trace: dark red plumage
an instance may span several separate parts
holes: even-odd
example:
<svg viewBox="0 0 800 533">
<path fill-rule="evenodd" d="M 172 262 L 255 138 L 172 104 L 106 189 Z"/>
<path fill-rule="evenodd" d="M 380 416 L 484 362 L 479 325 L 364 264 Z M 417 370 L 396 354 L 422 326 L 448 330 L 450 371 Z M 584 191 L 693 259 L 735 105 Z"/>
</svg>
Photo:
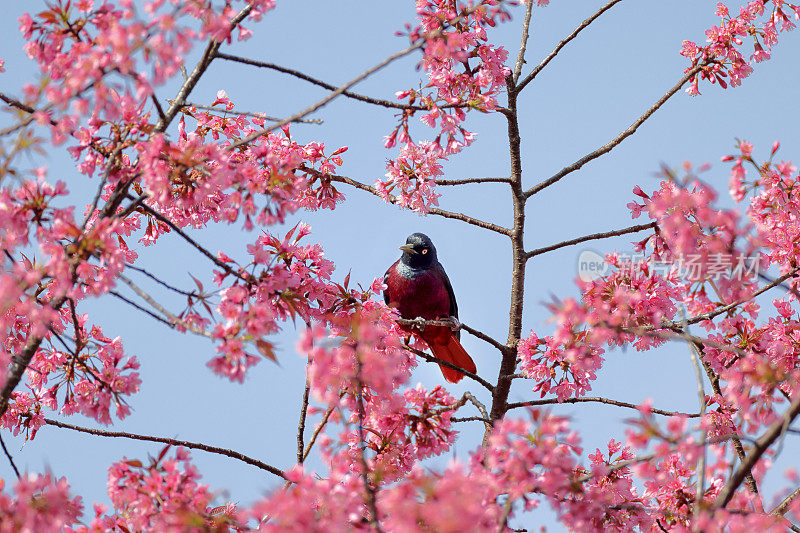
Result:
<svg viewBox="0 0 800 533">
<path fill-rule="evenodd" d="M 457 303 L 448 277 L 437 258 L 436 250 L 431 241 L 425 234 L 415 233 L 408 237 L 406 244 L 400 248 L 404 254 L 386 272 L 384 280 L 387 286 L 384 292 L 384 298 L 387 304 L 397 308 L 402 318 L 413 319 L 420 317 L 427 320 L 446 319 L 450 317 L 458 318 Z M 428 325 L 422 331 L 408 327 L 402 328 L 408 331 L 412 331 L 428 344 L 434 356 L 475 373 L 476 367 L 472 359 L 459 342 L 459 332 L 453 332 L 449 327 Z M 446 380 L 454 383 L 463 378 L 463 373 L 440 364 L 441 369 Z"/>
</svg>

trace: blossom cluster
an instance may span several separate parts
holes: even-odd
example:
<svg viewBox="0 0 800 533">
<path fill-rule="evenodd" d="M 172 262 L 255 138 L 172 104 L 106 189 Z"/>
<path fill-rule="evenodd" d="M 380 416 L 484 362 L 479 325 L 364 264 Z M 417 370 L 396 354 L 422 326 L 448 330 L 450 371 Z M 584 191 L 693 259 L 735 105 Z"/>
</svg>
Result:
<svg viewBox="0 0 800 533">
<path fill-rule="evenodd" d="M 751 0 L 741 7 L 738 15 L 732 17 L 729 10 L 723 3 L 717 3 L 716 15 L 721 18 L 720 26 L 713 26 L 706 31 L 706 46 L 701 46 L 691 41 L 684 41 L 680 53 L 691 61 L 691 66 L 686 69 L 688 71 L 695 67 L 701 67 L 699 72 L 692 77 L 690 85 L 685 91 L 692 95 L 699 95 L 699 80 L 706 80 L 718 84 L 723 88 L 740 86 L 744 79 L 753 72 L 752 62 L 760 62 L 770 59 L 770 51 L 777 42 L 779 32 L 794 29 L 796 25 L 791 19 L 800 19 L 800 6 L 781 0 L 771 2 L 770 8 L 766 7 L 768 0 Z M 745 39 L 753 39 L 753 52 L 748 58 L 739 50 Z"/>
</svg>

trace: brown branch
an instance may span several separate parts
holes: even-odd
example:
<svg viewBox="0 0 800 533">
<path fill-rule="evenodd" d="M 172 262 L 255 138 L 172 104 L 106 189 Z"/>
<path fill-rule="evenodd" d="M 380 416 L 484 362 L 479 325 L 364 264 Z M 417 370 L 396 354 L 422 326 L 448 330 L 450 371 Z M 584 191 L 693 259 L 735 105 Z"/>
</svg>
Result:
<svg viewBox="0 0 800 533">
<path fill-rule="evenodd" d="M 785 497 L 769 514 L 776 516 L 783 516 L 787 511 L 792 502 L 800 495 L 800 487 L 799 487 Z"/>
<path fill-rule="evenodd" d="M 426 320 L 419 317 L 415 319 L 404 319 L 400 318 L 395 321 L 400 325 L 409 326 L 424 327 L 429 325 L 438 326 L 447 326 L 455 331 L 459 330 L 463 330 L 480 339 L 490 344 L 502 352 L 507 348 L 498 341 L 491 337 L 459 321 L 445 320 Z"/>
<path fill-rule="evenodd" d="M 523 28 L 520 46 L 517 59 L 513 73 L 513 81 L 517 82 L 521 74 L 521 71 L 525 62 L 525 54 L 528 41 L 533 5 L 533 1 L 527 2 L 525 17 L 523 23 Z"/>
<path fill-rule="evenodd" d="M 232 450 L 204 444 L 163 437 L 111 431 L 89 428 L 65 423 L 55 420 L 45 418 L 45 423 L 49 425 L 72 430 L 93 435 L 106 437 L 127 438 L 127 439 L 161 443 L 195 449 L 226 456 L 236 459 L 271 473 L 286 480 L 284 472 L 277 468 L 267 464 L 261 461 Z"/>
<path fill-rule="evenodd" d="M 159 120 L 155 128 L 155 132 L 158 133 L 165 131 L 179 111 L 185 104 L 187 98 L 215 57 L 221 45 L 218 41 L 211 39 L 198 62 L 192 72 L 183 83 L 178 93 L 169 108 Z M 245 5 L 231 21 L 231 31 L 248 16 L 252 9 L 252 5 Z"/>
<path fill-rule="evenodd" d="M 21 110 L 32 115 L 38 111 L 36 109 L 20 101 L 1 92 L 0 93 L 0 99 L 10 106 Z M 49 119 L 50 124 L 54 126 L 58 125 L 58 122 L 52 119 Z"/>
<path fill-rule="evenodd" d="M 386 66 L 396 60 L 407 55 L 423 46 L 426 41 L 424 39 L 390 56 L 381 62 L 334 90 L 328 95 L 314 104 L 299 112 L 269 127 L 255 132 L 234 143 L 229 146 L 231 150 L 250 143 L 256 139 L 269 133 L 285 125 L 301 119 L 325 106 L 331 101 L 341 95 L 348 89 Z"/>
<path fill-rule="evenodd" d="M 505 80 L 508 100 L 506 117 L 508 142 L 513 213 L 513 224 L 508 233 L 511 243 L 512 261 L 508 334 L 498 371 L 498 375 L 492 395 L 490 417 L 492 421 L 502 418 L 506 412 L 509 393 L 517 365 L 517 345 L 522 335 L 522 319 L 524 304 L 524 293 L 526 258 L 524 246 L 525 212 L 526 197 L 522 187 L 522 170 L 521 141 L 517 108 L 518 91 L 513 78 L 510 74 Z M 484 445 L 488 442 L 489 430 L 484 433 Z"/>
<path fill-rule="evenodd" d="M 162 214 L 147 204 L 144 203 L 140 206 L 153 217 L 167 225 L 189 244 L 204 255 L 225 272 L 246 282 L 250 282 L 251 279 L 234 270 L 228 265 L 212 254 L 208 250 L 193 239 L 174 223 Z"/>
<path fill-rule="evenodd" d="M 304 460 L 304 451 L 305 447 L 304 440 L 305 427 L 308 410 L 310 389 L 310 385 L 307 372 L 308 366 L 306 366 L 306 377 L 303 396 L 302 399 L 297 435 L 297 456 L 298 464 L 302 464 Z"/>
<path fill-rule="evenodd" d="M 592 234 L 536 249 L 526 253 L 526 259 L 552 251 L 561 248 L 573 245 L 592 240 L 596 240 L 614 237 L 646 230 L 657 227 L 657 222 L 654 221 L 649 223 L 629 227 L 623 229 L 606 232 Z"/>
<path fill-rule="evenodd" d="M 338 87 L 307 75 L 302 72 L 275 64 L 242 57 L 218 52 L 215 56 L 221 59 L 244 64 L 261 68 L 265 68 L 288 74 L 330 91 L 336 91 Z M 382 99 L 374 98 L 356 93 L 344 89 L 340 94 L 346 97 L 367 103 L 393 109 L 423 111 L 428 111 L 428 108 L 401 104 Z"/>
<path fill-rule="evenodd" d="M 479 383 L 491 392 L 494 388 L 490 383 L 478 375 L 467 370 L 459 366 L 434 356 L 405 344 L 402 346 L 404 348 L 429 362 L 432 362 L 452 369 L 457 371 Z"/>
<path fill-rule="evenodd" d="M 322 419 L 315 429 L 315 430 L 303 453 L 301 463 L 305 461 L 310 453 L 311 450 L 316 441 L 318 436 L 328 421 L 332 413 L 336 406 L 329 406 L 324 414 Z"/>
<path fill-rule="evenodd" d="M 365 453 L 366 444 L 364 427 L 365 411 L 363 396 L 363 384 L 361 380 L 362 363 L 359 357 L 357 360 L 357 373 L 356 377 L 358 418 L 358 424 L 357 428 L 359 443 L 359 459 L 361 467 L 361 477 L 363 482 L 367 504 L 370 514 L 369 522 L 378 533 L 383 533 L 379 520 L 379 514 L 377 508 L 377 480 L 374 488 L 369 478 L 369 471 Z"/>
<path fill-rule="evenodd" d="M 557 398 L 542 399 L 523 402 L 510 403 L 506 406 L 509 410 L 524 407 L 547 405 L 569 404 L 582 403 L 598 403 L 637 410 L 639 410 L 639 406 L 631 403 L 602 397 L 579 397 L 577 398 L 568 398 L 562 401 Z M 668 411 L 651 407 L 650 413 L 666 416 L 683 416 L 689 418 L 696 418 L 701 416 L 697 413 L 685 413 L 674 411 Z"/>
<path fill-rule="evenodd" d="M 682 86 L 701 70 L 707 63 L 701 63 L 691 69 L 663 96 L 628 127 L 610 141 L 572 164 L 564 168 L 551 177 L 541 182 L 525 192 L 527 198 L 537 193 L 559 181 L 566 176 L 578 170 L 587 163 L 609 152 L 630 136 L 648 119 L 676 93 L 680 90 Z"/>
<path fill-rule="evenodd" d="M 510 231 L 507 228 L 460 213 L 447 211 L 437 208 L 429 208 L 428 214 L 435 215 L 460 221 L 504 235 L 509 235 Z M 325 174 L 309 167 L 302 166 L 297 169 L 323 179 L 328 179 L 333 182 L 344 183 L 369 193 L 380 198 L 384 198 L 379 193 L 375 187 L 360 182 L 348 177 L 331 174 Z M 398 201 L 396 196 L 390 194 L 387 201 L 391 204 L 397 204 Z"/>
<path fill-rule="evenodd" d="M 11 466 L 15 473 L 17 478 L 20 479 L 21 475 L 15 463 L 13 458 L 8 450 L 4 441 L 0 433 L 0 444 Z"/>
<path fill-rule="evenodd" d="M 276 122 L 283 120 L 279 118 L 269 116 L 259 112 L 251 112 L 236 110 L 230 110 L 212 107 L 189 102 L 183 104 L 182 108 L 186 108 L 190 107 L 211 112 L 221 113 L 225 115 L 248 116 Z M 321 124 L 324 122 L 320 119 L 300 119 L 294 122 L 297 123 L 312 124 Z"/>
<path fill-rule="evenodd" d="M 517 91 L 521 91 L 526 85 L 532 81 L 535 77 L 560 51 L 584 29 L 590 25 L 595 20 L 621 0 L 611 0 L 591 16 L 582 22 L 571 34 L 561 41 L 549 55 L 543 59 L 541 63 L 535 67 L 532 71 L 517 87 Z M 515 80 L 518 79 L 519 75 L 515 75 Z"/>
<path fill-rule="evenodd" d="M 504 177 L 485 177 L 483 178 L 474 178 L 452 179 L 437 179 L 435 182 L 437 186 L 452 186 L 468 184 L 485 183 L 509 183 L 511 182 L 510 178 Z"/>
<path fill-rule="evenodd" d="M 800 392 L 782 416 L 774 423 L 768 429 L 755 443 L 751 452 L 731 476 L 726 484 L 721 490 L 713 506 L 714 509 L 724 508 L 730 501 L 733 497 L 736 490 L 761 457 L 778 437 L 782 435 L 785 430 L 800 413 Z"/>
<path fill-rule="evenodd" d="M 254 140 L 298 119 L 303 118 L 309 114 L 323 107 L 352 87 L 396 60 L 409 54 L 418 49 L 424 47 L 428 40 L 441 36 L 447 26 L 453 26 L 476 11 L 485 7 L 482 1 L 467 9 L 462 10 L 461 14 L 447 21 L 442 21 L 442 27 L 419 38 L 417 42 L 402 50 L 391 55 L 376 65 L 363 72 L 348 82 L 332 91 L 329 95 L 302 111 L 270 127 L 253 133 L 229 146 L 231 150 L 250 143 Z"/>
<path fill-rule="evenodd" d="M 711 312 L 692 317 L 686 320 L 685 324 L 689 325 L 708 320 L 729 311 L 738 306 L 749 301 L 763 293 L 779 285 L 796 274 L 800 270 L 800 266 L 776 279 L 771 283 L 756 291 L 750 296 L 719 308 Z M 672 326 L 680 325 L 680 323 L 669 324 Z"/>
<path fill-rule="evenodd" d="M 718 396 L 723 397 L 719 377 L 705 360 L 701 358 L 702 365 L 714 391 Z M 744 461 L 746 454 L 741 439 L 733 435 L 732 440 L 733 446 L 740 461 Z M 759 493 L 756 481 L 751 472 L 746 475 L 746 482 L 750 491 L 755 494 Z M 704 353 L 704 347 L 700 344 L 695 343 L 696 348 L 702 353 Z"/>
</svg>

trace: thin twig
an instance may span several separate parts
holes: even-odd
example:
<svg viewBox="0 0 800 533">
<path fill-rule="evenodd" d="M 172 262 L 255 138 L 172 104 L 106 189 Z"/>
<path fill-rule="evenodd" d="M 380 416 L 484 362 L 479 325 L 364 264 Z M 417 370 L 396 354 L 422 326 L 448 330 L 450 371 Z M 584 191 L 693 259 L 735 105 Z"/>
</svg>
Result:
<svg viewBox="0 0 800 533">
<path fill-rule="evenodd" d="M 429 362 L 433 362 L 457 371 L 477 382 L 491 392 L 494 388 L 490 383 L 478 375 L 467 370 L 459 366 L 434 356 L 405 344 L 402 347 L 408 350 Z"/>
<path fill-rule="evenodd" d="M 205 248 L 198 243 L 179 227 L 169 219 L 147 204 L 142 204 L 142 208 L 153 217 L 167 225 L 189 244 L 204 255 L 225 272 L 247 282 L 252 280 L 235 271 L 228 265 L 215 256 Z"/>
<path fill-rule="evenodd" d="M 275 122 L 279 122 L 284 119 L 269 116 L 259 112 L 251 112 L 235 110 L 230 110 L 206 106 L 189 102 L 185 102 L 182 107 L 185 108 L 189 107 L 223 114 L 249 116 Z M 324 120 L 318 119 L 300 119 L 294 122 L 297 123 L 312 124 L 322 124 Z"/>
<path fill-rule="evenodd" d="M 506 177 L 487 177 L 481 178 L 475 177 L 477 178 L 448 179 L 438 179 L 434 182 L 439 186 L 454 186 L 467 184 L 488 183 L 510 183 L 510 178 Z"/>
<path fill-rule="evenodd" d="M 622 0 L 611 0 L 591 16 L 582 22 L 571 34 L 561 41 L 550 54 L 542 60 L 542 62 L 538 65 L 533 70 L 517 87 L 517 91 L 521 91 L 526 85 L 532 81 L 535 77 L 560 51 L 584 29 L 605 12 Z M 516 75 L 515 80 L 519 77 Z"/>
<path fill-rule="evenodd" d="M 338 90 L 337 86 L 333 85 L 312 77 L 299 71 L 275 64 L 223 53 L 217 53 L 216 57 L 226 60 L 240 63 L 261 68 L 265 68 L 288 74 L 328 90 L 333 91 Z M 347 90 L 343 90 L 340 95 L 353 99 L 367 103 L 393 109 L 427 111 L 428 109 L 423 107 L 400 104 L 382 99 L 374 98 L 356 93 Z"/>
<path fill-rule="evenodd" d="M 321 432 L 328 421 L 336 406 L 332 405 L 327 408 L 325 413 L 322 419 L 315 429 L 303 453 L 301 463 L 305 461 L 310 453 L 312 448 L 316 441 L 318 436 Z"/>
<path fill-rule="evenodd" d="M 507 405 L 508 410 L 524 407 L 547 405 L 569 404 L 582 403 L 598 403 L 637 410 L 640 410 L 640 406 L 627 402 L 601 397 L 578 397 L 576 398 L 569 398 L 562 400 L 555 398 L 544 399 L 513 403 Z M 696 418 L 702 416 L 697 413 L 685 413 L 674 411 L 668 411 L 650 407 L 649 412 L 660 415 L 667 416 L 680 416 L 690 418 Z"/>
<path fill-rule="evenodd" d="M 532 13 L 533 1 L 527 2 L 525 17 L 523 24 L 521 42 L 515 67 L 513 73 L 513 81 L 516 83 L 521 75 L 521 71 L 525 62 L 525 54 L 529 36 L 529 32 Z"/>
<path fill-rule="evenodd" d="M 298 425 L 297 440 L 297 456 L 298 464 L 302 464 L 304 460 L 304 451 L 305 447 L 304 440 L 304 434 L 309 402 L 310 386 L 307 369 L 309 368 L 307 364 L 306 371 L 306 377 L 300 412 L 300 416 Z"/>
<path fill-rule="evenodd" d="M 483 8 L 483 3 L 479 2 L 475 5 L 462 11 L 462 13 L 452 19 L 442 22 L 442 27 L 419 38 L 417 42 L 404 49 L 389 56 L 379 63 L 363 72 L 351 80 L 335 89 L 330 94 L 304 110 L 267 128 L 257 131 L 234 143 L 229 146 L 231 150 L 250 143 L 254 140 L 298 119 L 302 118 L 320 109 L 352 87 L 393 62 L 425 46 L 429 40 L 442 35 L 445 27 L 454 25 L 477 10 Z"/>
<path fill-rule="evenodd" d="M 130 264 L 126 264 L 125 267 L 132 270 L 136 271 L 144 275 L 157 283 L 162 286 L 178 294 L 189 297 L 196 296 L 193 292 L 186 291 L 173 286 L 167 283 L 145 269 L 141 267 L 137 267 Z"/>
<path fill-rule="evenodd" d="M 657 227 L 657 222 L 655 221 L 649 223 L 637 225 L 622 229 L 592 234 L 536 249 L 526 253 L 526 259 L 552 251 L 561 248 L 592 240 L 596 240 L 614 237 L 632 233 L 638 232 Z"/>
<path fill-rule="evenodd" d="M 506 228 L 493 223 L 488 222 L 460 213 L 447 211 L 437 208 L 429 208 L 428 214 L 440 216 L 446 218 L 454 219 L 504 235 L 509 235 L 510 230 Z M 380 198 L 383 198 L 376 188 L 348 177 L 331 174 L 326 174 L 304 166 L 297 169 L 315 176 L 327 179 L 333 182 L 344 183 L 369 193 Z M 398 201 L 395 195 L 388 194 L 387 199 L 388 203 L 397 204 Z"/>
<path fill-rule="evenodd" d="M 485 341 L 501 351 L 505 351 L 507 347 L 488 335 L 469 326 L 459 321 L 457 324 L 449 320 L 427 320 L 420 317 L 414 319 L 406 319 L 400 318 L 395 321 L 402 326 L 422 327 L 433 326 L 441 326 L 448 327 L 452 330 L 463 330 L 481 340 Z"/>
<path fill-rule="evenodd" d="M 587 163 L 609 152 L 624 141 L 627 137 L 631 136 L 634 132 L 675 94 L 680 90 L 682 86 L 698 73 L 707 64 L 701 63 L 692 68 L 663 96 L 628 127 L 609 142 L 581 158 L 575 162 L 561 170 L 551 177 L 539 183 L 525 192 L 525 196 L 529 197 L 537 193 L 559 181 L 566 176 L 578 170 Z"/>
<path fill-rule="evenodd" d="M 727 305 L 721 307 L 711 312 L 695 316 L 686 320 L 686 324 L 690 325 L 707 320 L 709 320 L 721 314 L 729 311 L 742 304 L 751 300 L 774 287 L 781 285 L 785 281 L 798 273 L 800 266 L 783 275 L 776 279 L 771 283 L 754 292 L 752 295 Z"/>
<path fill-rule="evenodd" d="M 378 533 L 383 533 L 379 520 L 379 515 L 377 507 L 376 487 L 373 486 L 369 478 L 369 471 L 365 453 L 366 443 L 364 427 L 365 411 L 363 396 L 363 384 L 361 380 L 362 363 L 359 357 L 357 360 L 357 373 L 355 377 L 357 390 L 358 416 L 358 420 L 359 458 L 361 465 L 361 476 L 363 481 L 367 505 L 370 513 L 369 522 Z"/>
<path fill-rule="evenodd" d="M 119 432 L 88 428 L 80 426 L 64 423 L 56 420 L 44 418 L 46 424 L 58 427 L 98 436 L 124 438 L 136 440 L 161 443 L 195 449 L 222 455 L 236 459 L 271 473 L 284 479 L 286 479 L 284 472 L 277 468 L 258 460 L 235 451 L 205 444 L 186 441 L 171 438 L 145 435 L 123 432 Z"/>
<path fill-rule="evenodd" d="M 693 507 L 693 520 L 697 520 L 700 516 L 701 508 L 705 490 L 705 470 L 707 447 L 707 432 L 703 425 L 703 420 L 705 416 L 707 405 L 703 382 L 703 374 L 700 365 L 700 351 L 696 344 L 690 342 L 690 352 L 693 365 L 695 369 L 697 384 L 697 392 L 700 409 L 700 414 L 701 422 L 700 427 L 701 437 L 700 442 L 703 447 L 698 459 L 696 468 L 697 484 L 694 504 Z"/>
<path fill-rule="evenodd" d="M 779 516 L 783 516 L 787 511 L 792 502 L 800 495 L 800 486 L 792 492 L 783 499 L 775 508 L 770 511 L 769 515 Z"/>
<path fill-rule="evenodd" d="M 13 458 L 7 448 L 1 434 L 0 435 L 0 444 L 11 466 L 15 473 L 17 478 L 20 479 L 21 475 L 15 463 Z"/>
</svg>

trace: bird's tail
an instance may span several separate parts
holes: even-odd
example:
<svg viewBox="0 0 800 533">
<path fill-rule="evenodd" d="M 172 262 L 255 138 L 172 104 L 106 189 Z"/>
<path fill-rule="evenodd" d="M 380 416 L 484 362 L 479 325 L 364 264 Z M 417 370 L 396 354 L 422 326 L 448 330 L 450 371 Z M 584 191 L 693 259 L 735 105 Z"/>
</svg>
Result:
<svg viewBox="0 0 800 533">
<path fill-rule="evenodd" d="M 429 335 L 423 334 L 423 338 L 427 343 L 436 357 L 460 367 L 472 373 L 476 373 L 476 365 L 472 359 L 449 328 L 442 327 L 440 331 L 433 335 Z M 464 374 L 452 368 L 439 364 L 440 368 L 445 378 L 448 382 L 455 383 L 461 380 L 464 376 Z M 428 330 L 433 329 L 429 327 L 424 333 L 429 333 Z"/>
</svg>

